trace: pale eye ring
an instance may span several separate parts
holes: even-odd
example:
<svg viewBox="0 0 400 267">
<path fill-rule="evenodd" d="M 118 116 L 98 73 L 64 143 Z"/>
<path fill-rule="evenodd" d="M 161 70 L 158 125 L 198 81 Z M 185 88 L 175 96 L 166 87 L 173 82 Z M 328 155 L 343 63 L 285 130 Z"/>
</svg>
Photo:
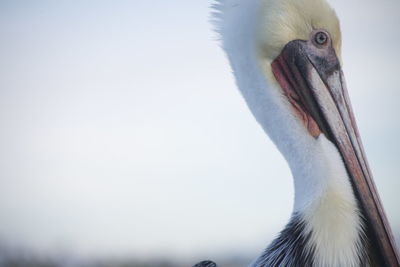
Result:
<svg viewBox="0 0 400 267">
<path fill-rule="evenodd" d="M 328 43 L 329 37 L 327 33 L 322 31 L 318 32 L 314 35 L 314 40 L 316 44 L 321 45 L 326 45 Z"/>
</svg>

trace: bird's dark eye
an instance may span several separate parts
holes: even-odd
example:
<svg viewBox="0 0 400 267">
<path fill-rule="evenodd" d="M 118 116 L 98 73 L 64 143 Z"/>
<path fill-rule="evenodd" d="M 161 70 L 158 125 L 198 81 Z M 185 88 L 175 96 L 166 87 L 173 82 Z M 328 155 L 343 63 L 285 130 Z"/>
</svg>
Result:
<svg viewBox="0 0 400 267">
<path fill-rule="evenodd" d="M 317 32 L 315 35 L 314 40 L 315 38 L 315 43 L 319 45 L 323 45 L 327 44 L 329 38 L 327 34 L 327 33 L 320 31 L 322 32 Z"/>
</svg>

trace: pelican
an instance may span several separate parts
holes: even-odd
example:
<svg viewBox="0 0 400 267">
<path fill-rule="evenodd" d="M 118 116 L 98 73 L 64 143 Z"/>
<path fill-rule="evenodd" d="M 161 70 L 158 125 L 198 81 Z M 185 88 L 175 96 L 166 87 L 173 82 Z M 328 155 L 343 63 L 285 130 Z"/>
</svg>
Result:
<svg viewBox="0 0 400 267">
<path fill-rule="evenodd" d="M 341 65 L 341 32 L 339 22 L 335 12 L 325 0 L 218 0 L 213 6 L 213 18 L 221 38 L 222 46 L 227 55 L 240 91 L 255 118 L 286 159 L 293 175 L 295 193 L 293 212 L 288 224 L 278 236 L 250 266 L 254 267 L 265 266 L 341 266 L 345 267 L 368 266 L 399 266 L 399 258 L 392 233 L 386 217 L 365 156 L 348 95 Z M 216 266 L 212 261 L 205 261 L 194 266 Z"/>
</svg>

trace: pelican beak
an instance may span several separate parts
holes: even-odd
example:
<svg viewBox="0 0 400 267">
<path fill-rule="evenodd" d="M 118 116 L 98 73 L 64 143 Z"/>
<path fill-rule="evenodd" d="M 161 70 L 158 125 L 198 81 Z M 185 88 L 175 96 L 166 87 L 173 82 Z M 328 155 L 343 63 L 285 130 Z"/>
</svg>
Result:
<svg viewBox="0 0 400 267">
<path fill-rule="evenodd" d="M 303 122 L 308 131 L 313 137 L 318 138 L 320 134 L 324 134 L 337 148 L 347 169 L 351 183 L 366 222 L 366 233 L 370 241 L 371 248 L 379 259 L 383 266 L 399 266 L 399 258 L 392 233 L 386 217 L 366 159 L 348 95 L 342 70 L 328 33 L 323 31 L 317 31 L 308 41 L 296 40 L 288 43 L 271 65 L 274 76 L 292 105 L 296 113 Z M 321 36 L 317 39 L 313 37 L 321 33 L 325 34 L 326 40 Z"/>
</svg>

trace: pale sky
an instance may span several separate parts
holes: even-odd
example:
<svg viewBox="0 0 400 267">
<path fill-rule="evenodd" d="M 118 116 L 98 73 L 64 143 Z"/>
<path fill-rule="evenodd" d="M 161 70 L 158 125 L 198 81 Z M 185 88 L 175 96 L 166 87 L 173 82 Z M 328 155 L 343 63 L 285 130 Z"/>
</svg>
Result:
<svg viewBox="0 0 400 267">
<path fill-rule="evenodd" d="M 47 253 L 65 250 L 82 255 L 136 255 L 143 258 L 158 256 L 190 258 L 238 253 L 255 257 L 271 240 L 289 219 L 293 198 L 292 178 L 285 161 L 251 115 L 235 86 L 227 60 L 219 47 L 209 21 L 209 1 L 0 1 L 0 243 Z M 372 171 L 394 232 L 400 237 L 400 181 L 399 177 L 400 95 L 400 55 L 398 51 L 400 39 L 399 0 L 366 1 L 331 0 L 341 20 L 343 35 L 343 59 L 348 88 Z"/>
</svg>

